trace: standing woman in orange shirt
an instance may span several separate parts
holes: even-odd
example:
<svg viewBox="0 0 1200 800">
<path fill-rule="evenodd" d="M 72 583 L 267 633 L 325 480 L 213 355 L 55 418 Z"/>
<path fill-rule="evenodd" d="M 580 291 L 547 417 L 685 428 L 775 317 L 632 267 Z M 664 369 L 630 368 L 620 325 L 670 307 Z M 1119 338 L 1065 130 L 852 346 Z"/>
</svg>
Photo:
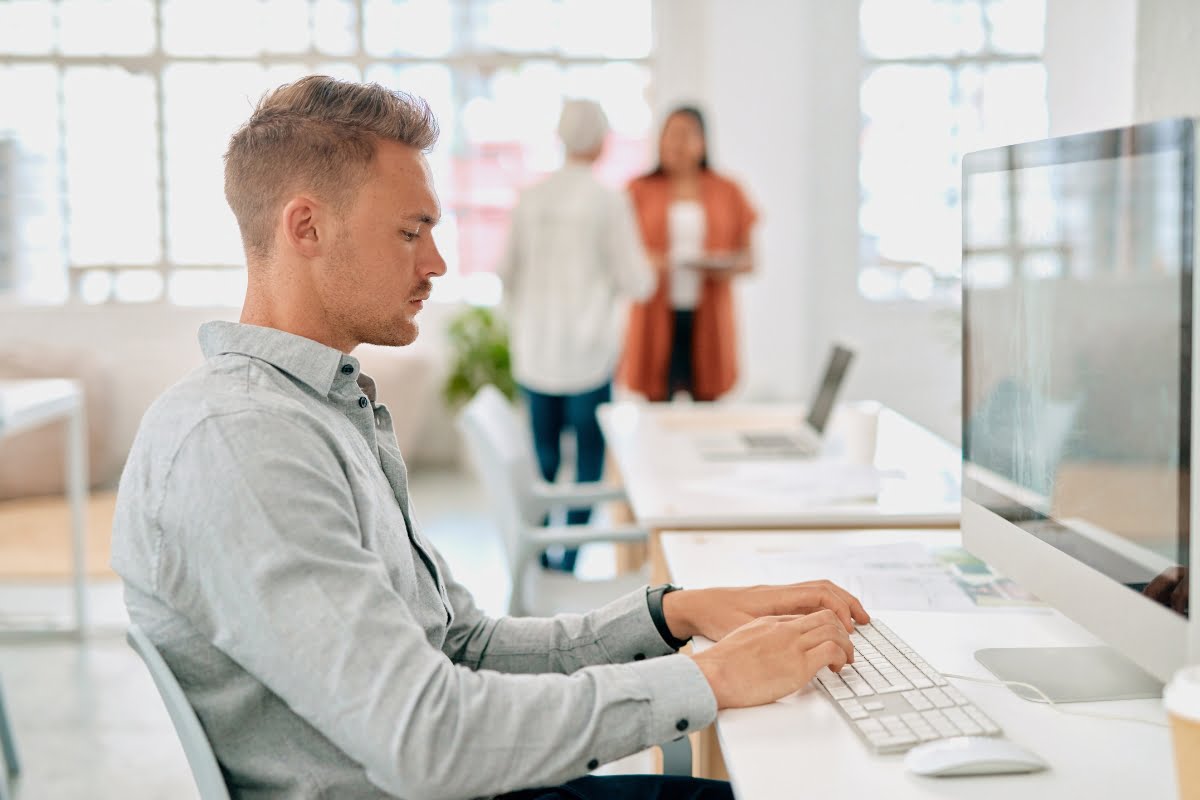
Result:
<svg viewBox="0 0 1200 800">
<path fill-rule="evenodd" d="M 629 188 L 644 244 L 658 275 L 658 287 L 649 300 L 634 305 L 630 311 L 628 332 L 618 379 L 622 384 L 654 401 L 669 400 L 677 391 L 684 391 L 697 400 L 714 400 L 734 386 L 737 378 L 737 343 L 731 278 L 752 271 L 751 230 L 757 216 L 737 184 L 709 168 L 703 114 L 694 107 L 679 107 L 667 117 L 659 140 L 659 164 L 653 171 L 632 181 Z"/>
</svg>

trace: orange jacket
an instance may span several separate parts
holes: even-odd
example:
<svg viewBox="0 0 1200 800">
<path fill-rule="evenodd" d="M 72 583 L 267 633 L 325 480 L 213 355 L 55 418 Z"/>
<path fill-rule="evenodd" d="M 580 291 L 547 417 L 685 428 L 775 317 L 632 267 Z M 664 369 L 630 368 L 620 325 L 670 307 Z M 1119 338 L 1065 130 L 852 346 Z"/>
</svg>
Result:
<svg viewBox="0 0 1200 800">
<path fill-rule="evenodd" d="M 737 380 L 737 343 L 731 278 L 707 275 L 703 279 L 699 301 L 695 311 L 693 354 L 695 400 L 713 400 L 730 389 Z M 666 400 L 673 321 L 668 273 L 660 273 L 657 289 L 647 301 L 632 305 L 624 350 L 617 381 L 652 400 Z M 700 177 L 700 199 L 706 217 L 705 251 L 710 252 L 742 251 L 750 245 L 750 232 L 757 215 L 738 186 L 731 180 L 707 170 Z M 669 251 L 667 217 L 672 198 L 670 180 L 664 176 L 643 176 L 631 182 L 629 189 L 646 250 L 653 255 L 666 255 Z"/>
</svg>

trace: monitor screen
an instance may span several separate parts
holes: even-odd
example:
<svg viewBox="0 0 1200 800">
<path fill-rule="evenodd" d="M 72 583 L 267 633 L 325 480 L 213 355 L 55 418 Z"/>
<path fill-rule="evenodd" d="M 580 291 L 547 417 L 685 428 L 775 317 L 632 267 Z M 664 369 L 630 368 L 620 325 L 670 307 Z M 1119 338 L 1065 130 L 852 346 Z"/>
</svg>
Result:
<svg viewBox="0 0 1200 800">
<path fill-rule="evenodd" d="M 1191 120 L 1170 121 L 1043 141 L 969 154 L 963 166 L 963 406 L 964 498 L 1125 587 L 1186 616 L 1191 508 L 1190 457 L 1192 382 L 1193 129 Z"/>
</svg>

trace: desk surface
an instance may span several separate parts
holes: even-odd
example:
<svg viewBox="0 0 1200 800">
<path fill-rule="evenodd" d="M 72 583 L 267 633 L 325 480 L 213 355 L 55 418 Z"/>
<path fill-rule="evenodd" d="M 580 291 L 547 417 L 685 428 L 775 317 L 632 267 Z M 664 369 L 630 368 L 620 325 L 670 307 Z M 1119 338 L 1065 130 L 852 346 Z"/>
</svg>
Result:
<svg viewBox="0 0 1200 800">
<path fill-rule="evenodd" d="M 721 711 L 716 724 L 725 761 L 739 800 L 800 796 L 819 798 L 849 797 L 852 790 L 874 790 L 890 800 L 910 798 L 1037 799 L 1045 798 L 1169 798 L 1177 796 L 1169 732 L 1165 727 L 1076 716 L 1022 700 L 1006 689 L 951 679 L 951 683 L 1000 724 L 1008 738 L 1031 749 L 1050 764 L 1052 769 L 1036 774 L 930 779 L 905 772 L 901 755 L 871 755 L 826 698 L 810 687 L 769 706 Z M 1097 644 L 1096 638 L 1053 610 L 983 610 L 965 613 L 870 610 L 875 613 L 940 671 L 991 678 L 972 656 L 981 647 L 1080 645 Z M 960 540 L 957 530 L 907 530 L 759 532 L 671 532 L 661 538 L 671 577 L 688 588 L 735 584 L 750 579 L 744 555 L 750 547 L 778 550 L 789 541 L 809 547 L 817 536 L 833 544 L 868 544 L 919 540 L 934 545 L 954 545 Z M 1072 709 L 1166 721 L 1157 699 L 1106 703 L 1071 704 Z"/>
<path fill-rule="evenodd" d="M 810 496 L 786 491 L 780 480 L 757 481 L 746 476 L 778 469 L 782 475 L 790 468 L 788 460 L 707 461 L 697 448 L 697 438 L 718 433 L 796 426 L 803 412 L 799 405 L 761 404 L 621 402 L 600 407 L 599 417 L 609 450 L 618 468 L 636 521 L 651 529 L 700 529 L 919 526 L 958 525 L 961 495 L 961 464 L 959 450 L 889 408 L 879 410 L 873 464 L 884 475 L 878 498 L 814 502 Z M 839 406 L 831 420 L 822 463 L 846 463 L 863 417 Z"/>
<path fill-rule="evenodd" d="M 82 392 L 78 381 L 66 379 L 31 379 L 27 380 L 0 380 L 0 435 L 6 435 L 37 426 L 56 418 L 65 417 L 82 404 Z"/>
</svg>

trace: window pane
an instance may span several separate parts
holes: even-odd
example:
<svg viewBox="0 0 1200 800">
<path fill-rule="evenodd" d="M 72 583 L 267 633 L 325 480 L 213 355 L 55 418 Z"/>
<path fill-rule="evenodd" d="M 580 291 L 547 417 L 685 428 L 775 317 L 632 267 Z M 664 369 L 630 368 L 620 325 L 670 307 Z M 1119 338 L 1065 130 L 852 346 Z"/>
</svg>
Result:
<svg viewBox="0 0 1200 800">
<path fill-rule="evenodd" d="M 162 274 L 155 270 L 122 270 L 117 273 L 113 285 L 113 293 L 114 299 L 120 302 L 150 302 L 158 300 L 162 297 L 164 283 Z"/>
<path fill-rule="evenodd" d="M 201 306 L 241 305 L 245 296 L 247 277 L 245 269 L 223 269 L 217 270 L 188 269 L 173 271 L 168 278 L 167 297 L 169 301 L 178 305 Z"/>
<path fill-rule="evenodd" d="M 562 27 L 561 5 L 553 0 L 467 0 L 462 10 L 466 15 L 463 27 L 472 48 L 476 50 L 527 53 L 550 52 L 556 49 Z M 530 20 L 538 20 L 540 24 L 530 24 Z"/>
<path fill-rule="evenodd" d="M 45 54 L 51 51 L 55 43 L 54 28 L 54 10 L 52 5 L 44 0 L 9 0 L 0 3 L 0 52 L 15 54 Z"/>
<path fill-rule="evenodd" d="M 61 0 L 59 7 L 59 19 L 61 50 L 64 54 L 75 55 L 140 55 L 152 52 L 155 40 L 153 7 L 150 0 Z"/>
<path fill-rule="evenodd" d="M 164 81 L 167 164 L 168 256 L 172 262 L 201 265 L 241 265 L 244 261 L 237 225 L 223 197 L 223 155 L 231 135 L 249 116 L 261 95 L 267 90 L 308 73 L 301 64 L 266 69 L 255 63 L 231 63 L 227 64 L 176 64 L 166 68 Z"/>
<path fill-rule="evenodd" d="M 557 33 L 557 49 L 569 56 L 600 56 L 614 58 L 633 58 L 649 56 L 652 46 L 651 6 L 649 0 L 608 0 L 598 3 L 593 0 L 564 0 L 560 18 L 562 23 Z"/>
<path fill-rule="evenodd" d="M 358 37 L 357 28 L 358 20 L 356 4 L 348 0 L 315 0 L 313 8 L 313 33 L 315 46 L 320 52 L 331 55 L 352 55 L 356 52 Z"/>
<path fill-rule="evenodd" d="M 160 260 L 155 90 L 153 79 L 143 74 L 133 74 L 116 67 L 82 67 L 67 70 L 64 81 L 67 183 L 69 203 L 68 233 L 71 263 L 77 265 L 126 264 L 152 264 Z M 114 109 L 120 109 L 121 125 L 111 124 Z"/>
<path fill-rule="evenodd" d="M 893 59 L 919 57 L 944 57 L 979 53 L 983 49 L 985 38 L 983 15 L 979 0 L 862 0 L 860 10 L 860 32 L 863 54 L 868 57 Z"/>
<path fill-rule="evenodd" d="M 374 56 L 418 56 L 435 57 L 449 54 L 453 46 L 451 5 L 447 0 L 367 0 L 365 7 L 364 45 L 368 54 Z"/>
<path fill-rule="evenodd" d="M 986 11 L 989 25 L 992 49 L 996 52 L 1018 54 L 1040 54 L 1044 46 L 1045 12 L 1045 0 L 989 0 Z"/>
<path fill-rule="evenodd" d="M 15 287 L 17 299 L 30 302 L 59 302 L 67 298 L 68 288 L 64 242 L 65 233 L 60 189 L 63 181 L 59 155 L 58 71 L 50 65 L 0 66 L 0 96 L 9 100 L 0 104 L 0 188 L 8 197 L 0 206 L 7 219 L 0 224 L 0 230 L 7 231 L 9 256 L 6 262 L 0 261 L 0 291 Z"/>
<path fill-rule="evenodd" d="M 262 53 L 298 53 L 308 49 L 310 42 L 308 4 L 303 0 L 166 0 L 163 9 L 163 47 L 169 54 L 180 55 L 247 56 Z"/>
</svg>

